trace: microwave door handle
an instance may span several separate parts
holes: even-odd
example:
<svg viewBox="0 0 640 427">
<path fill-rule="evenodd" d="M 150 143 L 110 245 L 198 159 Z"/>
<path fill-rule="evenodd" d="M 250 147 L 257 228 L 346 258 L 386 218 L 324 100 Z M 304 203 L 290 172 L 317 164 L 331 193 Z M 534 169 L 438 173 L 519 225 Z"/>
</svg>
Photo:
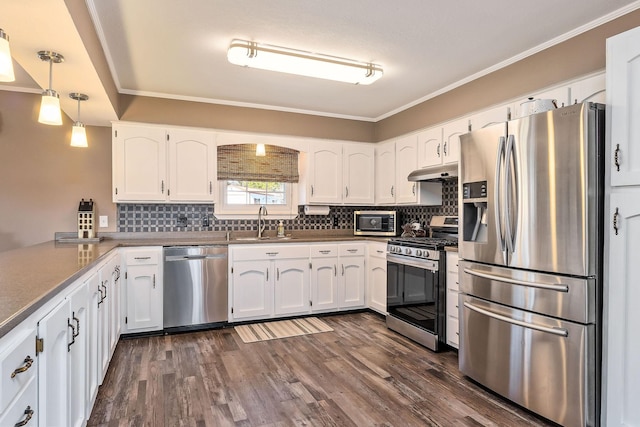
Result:
<svg viewBox="0 0 640 427">
<path fill-rule="evenodd" d="M 522 321 L 487 310 L 476 306 L 467 302 L 462 303 L 466 308 L 484 315 L 507 323 L 542 332 L 564 337 L 568 337 L 568 332 L 565 328 L 552 327 L 548 327 L 528 322 Z"/>
<path fill-rule="evenodd" d="M 496 164 L 494 178 L 494 205 L 496 233 L 498 239 L 500 243 L 500 249 L 503 256 L 504 264 L 506 264 L 507 260 L 504 235 L 503 235 L 501 202 L 502 196 L 501 187 L 502 189 L 502 165 L 505 154 L 505 137 L 502 135 L 499 139 L 499 143 Z"/>
<path fill-rule="evenodd" d="M 512 204 L 513 200 L 512 187 L 516 184 L 514 175 L 514 171 L 512 167 L 512 161 L 515 161 L 515 157 L 513 153 L 514 149 L 514 143 L 515 139 L 514 135 L 509 135 L 507 141 L 507 146 L 505 160 L 505 178 L 506 180 L 504 192 L 506 196 L 505 201 L 506 212 L 504 213 L 505 227 L 505 237 L 507 249 L 510 258 L 513 254 L 514 250 L 514 240 L 515 236 L 512 227 L 512 223 L 511 219 L 512 215 Z"/>
</svg>

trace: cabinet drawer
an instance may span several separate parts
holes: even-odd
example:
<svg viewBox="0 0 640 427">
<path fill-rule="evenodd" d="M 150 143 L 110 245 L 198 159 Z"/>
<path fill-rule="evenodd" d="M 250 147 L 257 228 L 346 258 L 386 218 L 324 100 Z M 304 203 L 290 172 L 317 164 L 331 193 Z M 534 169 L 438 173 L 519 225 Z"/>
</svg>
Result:
<svg viewBox="0 0 640 427">
<path fill-rule="evenodd" d="M 267 246 L 261 245 L 253 245 L 250 247 L 237 247 L 231 248 L 232 252 L 233 261 L 245 261 L 271 259 L 292 259 L 309 258 L 309 245 L 281 244 L 283 245 L 271 245 Z"/>
<path fill-rule="evenodd" d="M 18 336 L 15 340 L 8 342 L 5 348 L 8 349 L 0 354 L 0 413 L 2 413 L 19 392 L 35 377 L 37 369 L 35 351 L 35 330 L 28 330 Z M 4 348 L 6 342 L 2 341 Z"/>
<path fill-rule="evenodd" d="M 446 252 L 446 257 L 447 273 L 455 273 L 457 277 L 458 270 L 458 266 L 459 256 L 457 252 Z"/>
<path fill-rule="evenodd" d="M 24 425 L 31 426 L 35 426 L 37 418 L 37 391 L 35 376 L 32 375 L 25 388 L 13 403 L 4 411 L 0 417 L 0 426 L 14 426 L 29 419 L 31 421 Z"/>
<path fill-rule="evenodd" d="M 126 265 L 155 265 L 159 264 L 161 251 L 160 249 L 128 249 L 125 256 L 126 258 Z"/>
<path fill-rule="evenodd" d="M 458 318 L 447 317 L 447 329 L 446 333 L 447 337 L 447 344 L 455 348 L 459 348 L 459 323 Z"/>
<path fill-rule="evenodd" d="M 458 297 L 459 293 L 456 291 L 448 290 L 447 295 L 446 312 L 447 316 L 458 318 L 458 311 L 459 313 L 458 304 L 459 306 Z"/>
<path fill-rule="evenodd" d="M 337 257 L 338 255 L 338 245 L 314 245 L 310 247 L 310 253 L 312 258 L 316 258 Z"/>
<path fill-rule="evenodd" d="M 459 291 L 459 280 L 458 273 L 456 272 L 447 272 L 446 277 L 446 278 L 447 289 L 458 291 Z"/>
<path fill-rule="evenodd" d="M 365 244 L 359 243 L 354 244 L 340 244 L 338 248 L 339 252 L 339 256 L 343 257 L 346 256 L 365 256 Z"/>
<path fill-rule="evenodd" d="M 387 245 L 386 243 L 370 243 L 369 246 L 369 255 L 372 257 L 378 258 L 382 258 L 386 259 L 386 255 Z"/>
</svg>

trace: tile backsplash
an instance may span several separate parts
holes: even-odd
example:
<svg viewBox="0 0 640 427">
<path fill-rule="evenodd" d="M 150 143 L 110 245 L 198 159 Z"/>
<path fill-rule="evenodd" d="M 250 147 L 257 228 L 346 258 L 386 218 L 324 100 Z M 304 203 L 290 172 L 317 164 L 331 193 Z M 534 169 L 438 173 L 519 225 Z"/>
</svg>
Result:
<svg viewBox="0 0 640 427">
<path fill-rule="evenodd" d="M 258 220 L 219 220 L 214 217 L 214 205 L 190 204 L 118 204 L 118 232 L 129 232 L 232 231 L 245 231 L 256 230 Z M 298 218 L 283 221 L 286 230 L 321 230 L 325 229 L 340 230 L 353 230 L 353 211 L 358 210 L 396 210 L 400 216 L 400 224 L 417 220 L 426 226 L 433 215 L 458 215 L 458 180 L 450 180 L 443 183 L 443 202 L 441 206 L 369 206 L 365 207 L 349 206 L 331 206 L 329 216 L 304 215 L 303 206 L 299 206 Z M 267 230 L 276 231 L 278 220 L 267 220 Z M 337 227 L 333 224 L 337 218 Z"/>
</svg>

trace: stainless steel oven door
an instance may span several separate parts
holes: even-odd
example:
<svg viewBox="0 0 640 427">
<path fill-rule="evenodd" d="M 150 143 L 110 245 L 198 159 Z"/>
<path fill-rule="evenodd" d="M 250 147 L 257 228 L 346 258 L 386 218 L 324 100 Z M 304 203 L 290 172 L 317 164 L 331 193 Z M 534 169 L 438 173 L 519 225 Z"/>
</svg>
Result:
<svg viewBox="0 0 640 427">
<path fill-rule="evenodd" d="M 559 424 L 569 426 L 595 426 L 596 401 L 595 394 L 596 347 L 595 340 L 596 327 L 592 324 L 585 325 L 520 310 L 459 294 L 460 317 L 459 368 L 462 373 L 511 400 Z"/>
<path fill-rule="evenodd" d="M 439 288 L 438 263 L 430 260 L 415 260 L 405 257 L 387 254 L 387 305 L 389 314 L 409 323 L 431 332 L 437 334 L 439 321 L 438 311 L 440 302 L 438 296 Z"/>
</svg>

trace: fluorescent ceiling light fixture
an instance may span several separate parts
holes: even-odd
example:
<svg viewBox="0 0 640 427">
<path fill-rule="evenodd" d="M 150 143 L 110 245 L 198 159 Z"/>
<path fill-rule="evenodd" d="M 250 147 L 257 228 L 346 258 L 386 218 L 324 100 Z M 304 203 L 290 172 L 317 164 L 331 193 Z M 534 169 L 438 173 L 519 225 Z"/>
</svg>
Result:
<svg viewBox="0 0 640 427">
<path fill-rule="evenodd" d="M 235 39 L 231 43 L 227 55 L 229 62 L 237 65 L 306 76 L 364 85 L 370 84 L 377 80 L 384 74 L 380 65 L 297 50 Z"/>
<path fill-rule="evenodd" d="M 64 57 L 60 54 L 50 51 L 39 51 L 38 56 L 41 60 L 49 62 L 49 88 L 42 93 L 42 98 L 38 122 L 49 125 L 62 125 L 62 120 L 59 97 L 58 93 L 52 89 L 52 69 L 53 63 L 60 63 L 64 61 Z"/>
<path fill-rule="evenodd" d="M 256 156 L 260 156 L 261 157 L 266 156 L 265 144 L 257 144 L 256 147 Z"/>
<path fill-rule="evenodd" d="M 0 28 L 0 82 L 11 82 L 15 81 L 15 77 L 10 49 L 9 40 L 9 36 Z"/>
<path fill-rule="evenodd" d="M 86 134 L 86 130 L 84 124 L 80 122 L 80 105 L 81 101 L 85 101 L 89 98 L 87 95 L 80 93 L 72 93 L 68 95 L 71 98 L 78 101 L 78 106 L 77 121 L 73 124 L 71 141 L 70 144 L 73 147 L 88 147 L 88 144 Z"/>
</svg>

